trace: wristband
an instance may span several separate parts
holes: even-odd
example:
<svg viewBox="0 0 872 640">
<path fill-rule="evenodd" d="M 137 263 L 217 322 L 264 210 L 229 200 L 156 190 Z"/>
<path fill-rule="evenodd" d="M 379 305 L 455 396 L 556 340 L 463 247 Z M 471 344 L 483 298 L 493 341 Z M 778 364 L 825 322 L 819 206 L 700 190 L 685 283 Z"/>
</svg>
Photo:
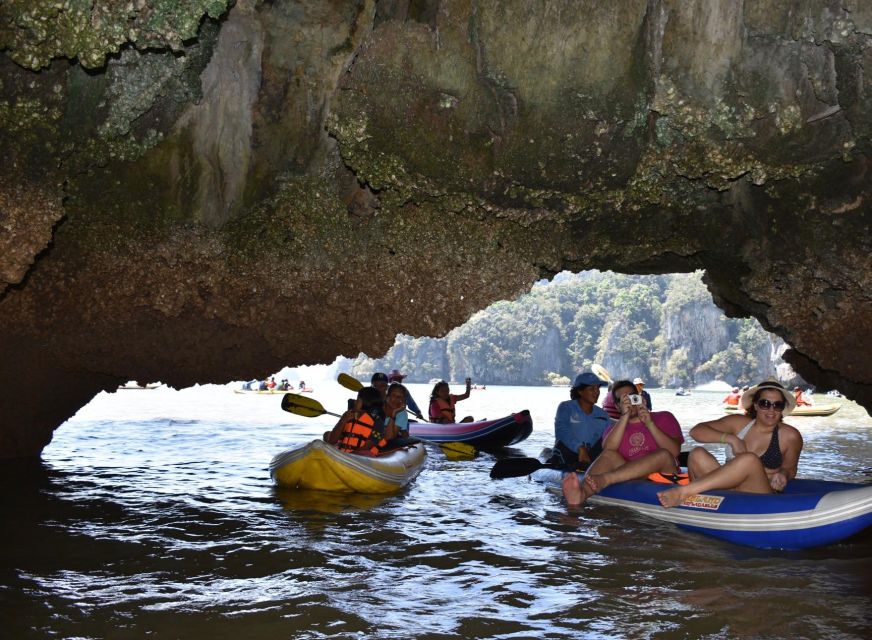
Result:
<svg viewBox="0 0 872 640">
<path fill-rule="evenodd" d="M 722 433 L 722 435 L 720 439 L 720 443 L 723 444 L 725 444 L 725 440 L 727 435 L 726 433 Z"/>
</svg>

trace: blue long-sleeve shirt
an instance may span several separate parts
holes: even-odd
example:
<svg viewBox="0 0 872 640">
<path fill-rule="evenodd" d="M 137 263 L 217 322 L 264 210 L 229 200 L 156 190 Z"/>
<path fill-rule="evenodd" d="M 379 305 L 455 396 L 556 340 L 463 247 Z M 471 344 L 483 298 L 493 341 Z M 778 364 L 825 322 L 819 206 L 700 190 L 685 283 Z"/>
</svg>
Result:
<svg viewBox="0 0 872 640">
<path fill-rule="evenodd" d="M 567 400 L 559 404 L 555 417 L 555 437 L 557 442 L 561 442 L 571 450 L 576 452 L 582 445 L 589 446 L 594 444 L 602 437 L 603 433 L 610 423 L 609 416 L 600 406 L 594 405 L 590 414 L 585 413 L 576 400 Z"/>
</svg>

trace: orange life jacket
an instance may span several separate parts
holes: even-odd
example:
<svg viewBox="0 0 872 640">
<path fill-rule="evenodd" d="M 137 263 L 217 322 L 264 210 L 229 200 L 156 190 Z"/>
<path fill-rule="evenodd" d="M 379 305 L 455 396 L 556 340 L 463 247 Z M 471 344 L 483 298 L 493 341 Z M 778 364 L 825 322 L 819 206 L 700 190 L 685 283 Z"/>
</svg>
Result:
<svg viewBox="0 0 872 640">
<path fill-rule="evenodd" d="M 665 474 L 658 472 L 649 474 L 648 479 L 654 482 L 668 484 L 673 484 L 686 485 L 690 483 L 688 474 L 677 473 L 669 474 Z"/>
<path fill-rule="evenodd" d="M 366 452 L 372 455 L 376 455 L 386 446 L 387 442 L 381 430 L 382 425 L 379 419 L 379 429 L 376 429 L 376 420 L 367 413 L 363 414 L 349 421 L 344 425 L 340 439 L 336 445 L 340 450 L 348 452 Z"/>
</svg>

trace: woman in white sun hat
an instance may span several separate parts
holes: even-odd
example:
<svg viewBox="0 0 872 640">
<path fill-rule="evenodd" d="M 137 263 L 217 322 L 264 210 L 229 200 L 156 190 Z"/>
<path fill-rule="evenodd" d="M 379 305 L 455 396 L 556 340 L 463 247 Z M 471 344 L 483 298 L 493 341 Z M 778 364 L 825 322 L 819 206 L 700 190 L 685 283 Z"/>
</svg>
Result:
<svg viewBox="0 0 872 640">
<path fill-rule="evenodd" d="M 657 494 L 664 507 L 678 506 L 687 496 L 714 489 L 728 489 L 756 493 L 782 492 L 788 481 L 796 476 L 799 457 L 803 446 L 803 439 L 798 430 L 782 421 L 783 416 L 791 414 L 796 405 L 794 396 L 777 381 L 767 380 L 750 388 L 742 395 L 740 404 L 746 411 L 741 415 L 728 415 L 716 420 L 699 423 L 690 430 L 690 436 L 699 443 L 717 443 L 726 445 L 726 461 L 722 467 L 704 447 L 696 447 L 691 451 L 688 462 L 688 470 L 691 482 Z"/>
</svg>

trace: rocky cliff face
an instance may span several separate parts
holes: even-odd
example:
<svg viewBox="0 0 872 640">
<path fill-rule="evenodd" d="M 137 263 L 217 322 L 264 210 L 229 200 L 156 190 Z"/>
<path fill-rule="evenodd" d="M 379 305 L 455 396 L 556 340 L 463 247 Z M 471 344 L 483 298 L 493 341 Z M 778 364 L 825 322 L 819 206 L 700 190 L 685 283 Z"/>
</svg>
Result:
<svg viewBox="0 0 872 640">
<path fill-rule="evenodd" d="M 99 391 L 126 379 L 163 380 L 175 385 L 253 377 L 288 365 L 331 361 L 335 355 L 385 351 L 398 333 L 440 336 L 490 302 L 515 296 L 541 276 L 593 268 L 645 273 L 704 270 L 716 302 L 731 315 L 752 315 L 793 346 L 784 356 L 808 381 L 837 388 L 872 407 L 870 222 L 872 120 L 872 6 L 862 0 L 733 3 L 698 0 L 557 1 L 542 4 L 460 0 L 295 2 L 180 0 L 157 3 L 98 0 L 0 4 L 0 140 L 7 158 L 0 184 L 0 344 L 0 385 L 17 389 L 0 400 L 0 454 L 37 455 L 56 426 Z M 48 380 L 55 391 L 48 403 L 39 387 Z"/>
</svg>

